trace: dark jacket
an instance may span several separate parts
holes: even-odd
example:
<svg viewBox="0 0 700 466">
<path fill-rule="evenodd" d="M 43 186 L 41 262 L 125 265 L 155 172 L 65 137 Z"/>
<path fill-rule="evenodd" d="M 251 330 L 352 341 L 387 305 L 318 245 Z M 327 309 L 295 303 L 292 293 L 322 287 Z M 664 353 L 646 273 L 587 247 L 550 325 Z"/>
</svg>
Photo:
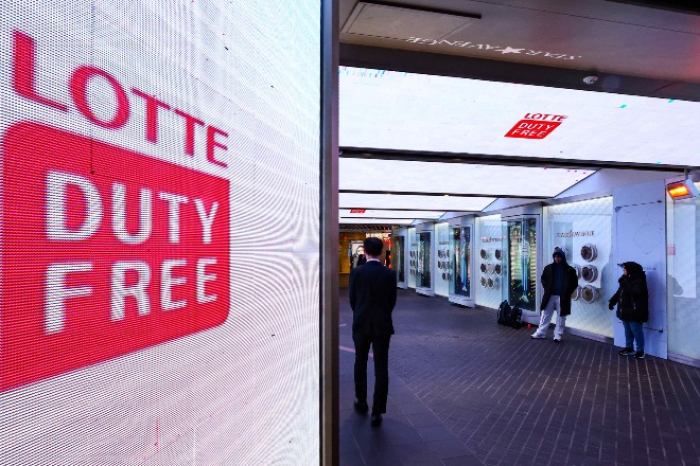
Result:
<svg viewBox="0 0 700 466">
<path fill-rule="evenodd" d="M 566 255 L 561 251 L 554 254 L 560 254 L 563 259 L 560 265 L 564 268 L 563 281 L 561 285 L 562 292 L 560 296 L 561 310 L 561 316 L 566 316 L 571 314 L 571 296 L 578 286 L 578 278 L 575 269 L 566 262 Z M 544 267 L 541 277 L 541 281 L 544 291 L 541 303 L 540 310 L 544 310 L 551 296 L 554 279 L 555 264 L 551 263 Z"/>
<path fill-rule="evenodd" d="M 610 298 L 609 307 L 611 308 L 617 304 L 617 316 L 620 320 L 632 322 L 647 322 L 649 313 L 648 304 L 648 292 L 646 280 L 646 275 L 641 265 L 634 262 L 625 262 L 624 264 L 627 274 L 620 277 L 618 291 Z"/>
<path fill-rule="evenodd" d="M 394 334 L 392 318 L 392 312 L 396 303 L 397 293 L 397 278 L 395 272 L 376 261 L 368 261 L 365 265 L 353 269 L 350 275 L 349 286 L 349 299 L 353 312 L 353 334 L 360 334 L 368 336 L 388 336 Z"/>
</svg>

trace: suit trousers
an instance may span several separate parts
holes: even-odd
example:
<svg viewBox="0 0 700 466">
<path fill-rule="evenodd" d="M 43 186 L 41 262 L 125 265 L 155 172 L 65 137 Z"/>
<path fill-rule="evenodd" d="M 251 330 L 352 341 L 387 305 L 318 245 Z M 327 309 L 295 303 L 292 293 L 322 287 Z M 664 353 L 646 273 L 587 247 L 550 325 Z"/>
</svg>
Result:
<svg viewBox="0 0 700 466">
<path fill-rule="evenodd" d="M 367 401 L 367 365 L 370 347 L 371 346 L 373 350 L 375 381 L 372 411 L 373 414 L 381 414 L 386 412 L 389 379 L 388 374 L 388 358 L 389 344 L 391 336 L 372 336 L 360 334 L 354 334 L 353 339 L 355 347 L 355 359 L 354 372 L 355 390 L 356 398 L 360 401 Z"/>
</svg>

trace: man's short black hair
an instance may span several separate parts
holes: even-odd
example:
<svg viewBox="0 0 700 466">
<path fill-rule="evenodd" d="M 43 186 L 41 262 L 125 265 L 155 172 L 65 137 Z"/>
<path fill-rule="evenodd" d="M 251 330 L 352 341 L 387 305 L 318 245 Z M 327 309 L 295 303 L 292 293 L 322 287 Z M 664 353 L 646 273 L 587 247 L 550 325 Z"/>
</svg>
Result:
<svg viewBox="0 0 700 466">
<path fill-rule="evenodd" d="M 374 257 L 381 255 L 384 246 L 382 240 L 378 238 L 374 237 L 370 237 L 365 239 L 363 244 L 366 254 L 370 255 Z"/>
</svg>

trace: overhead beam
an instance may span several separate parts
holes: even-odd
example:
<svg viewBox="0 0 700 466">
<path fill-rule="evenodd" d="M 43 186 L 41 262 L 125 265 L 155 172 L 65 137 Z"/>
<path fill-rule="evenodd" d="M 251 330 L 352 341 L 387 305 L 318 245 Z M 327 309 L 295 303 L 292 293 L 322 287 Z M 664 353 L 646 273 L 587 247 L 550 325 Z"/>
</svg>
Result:
<svg viewBox="0 0 700 466">
<path fill-rule="evenodd" d="M 346 43 L 340 43 L 340 65 L 344 66 L 467 78 L 511 83 L 641 96 L 679 99 L 700 102 L 700 89 L 697 84 L 666 79 L 661 79 L 608 73 L 601 71 L 570 69 L 544 66 L 428 52 L 411 51 L 390 48 L 366 46 Z M 600 79 L 592 85 L 585 84 L 583 78 L 593 73 Z M 605 82 L 618 82 L 614 89 L 606 87 Z"/>
<path fill-rule="evenodd" d="M 517 156 L 507 156 L 464 153 L 417 151 L 348 147 L 341 147 L 340 158 L 369 159 L 450 163 L 469 163 L 487 165 L 500 165 L 509 166 L 562 168 L 588 170 L 613 169 L 627 169 L 651 171 L 677 171 L 685 168 L 692 169 L 697 167 L 691 166 L 684 167 L 676 165 L 660 164 L 648 164 L 621 162 L 579 160 Z"/>
</svg>

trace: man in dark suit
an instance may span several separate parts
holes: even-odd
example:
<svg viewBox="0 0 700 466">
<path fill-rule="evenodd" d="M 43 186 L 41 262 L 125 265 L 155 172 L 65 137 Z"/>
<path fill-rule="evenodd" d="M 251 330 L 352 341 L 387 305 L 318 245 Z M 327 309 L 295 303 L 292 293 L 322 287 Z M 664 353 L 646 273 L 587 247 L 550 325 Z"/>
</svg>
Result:
<svg viewBox="0 0 700 466">
<path fill-rule="evenodd" d="M 380 259 L 384 243 L 379 239 L 370 237 L 363 242 L 368 263 L 351 271 L 349 286 L 349 298 L 353 313 L 353 339 L 355 347 L 355 361 L 354 372 L 356 399 L 354 405 L 356 410 L 365 414 L 369 408 L 367 402 L 367 362 L 371 344 L 373 349 L 375 373 L 375 384 L 371 420 L 372 426 L 379 426 L 382 421 L 382 414 L 386 412 L 386 405 L 388 393 L 388 354 L 390 338 L 394 331 L 392 319 L 392 313 L 397 297 L 397 280 L 395 272 L 381 264 Z"/>
</svg>

